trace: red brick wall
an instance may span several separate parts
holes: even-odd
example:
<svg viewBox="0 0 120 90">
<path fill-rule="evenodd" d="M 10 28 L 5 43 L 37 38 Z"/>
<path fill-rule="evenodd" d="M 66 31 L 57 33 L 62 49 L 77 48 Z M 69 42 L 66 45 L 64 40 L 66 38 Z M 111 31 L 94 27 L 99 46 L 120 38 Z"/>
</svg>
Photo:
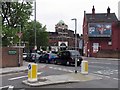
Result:
<svg viewBox="0 0 120 90">
<path fill-rule="evenodd" d="M 83 28 L 83 35 L 84 43 L 84 47 L 86 47 L 85 52 L 85 56 L 88 56 L 88 50 L 87 52 L 88 48 L 90 51 L 89 52 L 90 56 L 94 56 L 95 58 L 96 54 L 97 53 L 93 53 L 93 49 L 92 44 L 95 43 L 99 43 L 101 47 L 98 49 L 103 50 L 115 50 L 116 52 L 116 50 L 120 51 L 120 40 L 119 42 L 120 38 L 120 27 L 118 27 L 116 22 L 113 22 L 112 25 L 112 34 L 111 38 L 93 38 L 92 39 L 88 37 L 88 22 L 87 24 L 86 19 L 84 15 Z M 111 39 L 112 45 L 108 45 L 108 43 L 110 40 Z"/>
<path fill-rule="evenodd" d="M 0 62 L 3 64 L 0 64 L 0 67 L 14 67 L 18 66 L 19 55 L 19 51 L 18 48 L 4 47 L 2 49 L 2 58 L 0 58 Z M 10 50 L 16 50 L 16 54 L 14 55 L 9 55 L 8 52 Z M 20 52 L 21 52 L 20 56 L 21 54 L 21 67 L 23 64 L 23 57 L 22 56 L 23 50 L 22 48 Z"/>
</svg>

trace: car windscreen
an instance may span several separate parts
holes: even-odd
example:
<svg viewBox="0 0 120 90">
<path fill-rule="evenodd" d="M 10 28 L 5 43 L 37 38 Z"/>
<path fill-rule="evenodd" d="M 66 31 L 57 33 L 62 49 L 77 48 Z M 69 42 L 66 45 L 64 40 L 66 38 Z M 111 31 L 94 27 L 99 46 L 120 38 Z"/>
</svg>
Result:
<svg viewBox="0 0 120 90">
<path fill-rule="evenodd" d="M 73 56 L 80 56 L 80 53 L 78 51 L 72 50 L 74 51 L 70 51 L 72 57 Z"/>
</svg>

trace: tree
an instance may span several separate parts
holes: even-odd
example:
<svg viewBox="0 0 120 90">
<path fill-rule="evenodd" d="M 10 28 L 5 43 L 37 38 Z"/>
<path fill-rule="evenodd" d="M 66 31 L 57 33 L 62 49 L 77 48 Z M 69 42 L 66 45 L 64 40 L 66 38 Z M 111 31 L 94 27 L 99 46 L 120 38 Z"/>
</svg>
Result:
<svg viewBox="0 0 120 90">
<path fill-rule="evenodd" d="M 22 41 L 26 42 L 27 40 L 29 48 L 32 48 L 33 49 L 35 45 L 35 21 L 30 21 L 32 22 L 28 22 L 25 26 L 24 30 L 25 30 L 23 33 Z M 37 47 L 39 48 L 41 46 L 47 46 L 48 44 L 48 33 L 46 31 L 46 26 L 43 26 L 42 28 L 42 24 L 38 22 L 36 22 L 36 39 Z"/>
<path fill-rule="evenodd" d="M 3 35 L 2 40 L 3 46 L 7 46 L 11 43 L 10 42 L 12 38 L 12 43 L 17 43 L 18 41 L 18 36 L 16 36 L 16 33 L 19 32 L 21 26 L 21 28 L 22 32 L 25 24 L 26 23 L 27 23 L 30 18 L 30 17 L 32 14 L 32 2 L 27 2 L 24 0 L 22 1 L 24 2 L 19 3 L 21 2 L 0 2 L 1 7 L 2 9 L 2 13 L 1 11 L 0 15 L 2 18 L 2 37 Z M 17 26 L 19 25 L 20 27 Z"/>
<path fill-rule="evenodd" d="M 23 2 L 22 3 L 16 2 L 4 2 L 0 3 L 2 4 L 2 14 L 1 12 L 2 20 L 2 25 L 9 25 L 7 26 L 14 28 L 12 27 L 17 27 L 17 25 L 21 25 L 23 27 L 25 22 L 27 22 L 29 20 L 32 13 L 32 2 L 27 2 L 23 0 Z"/>
</svg>

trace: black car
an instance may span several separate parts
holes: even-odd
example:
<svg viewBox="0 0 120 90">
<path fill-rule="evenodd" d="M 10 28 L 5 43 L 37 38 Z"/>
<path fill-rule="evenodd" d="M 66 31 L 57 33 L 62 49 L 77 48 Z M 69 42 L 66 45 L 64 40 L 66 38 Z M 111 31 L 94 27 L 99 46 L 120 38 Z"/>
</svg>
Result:
<svg viewBox="0 0 120 90">
<path fill-rule="evenodd" d="M 77 58 L 77 64 L 78 66 L 81 65 L 82 60 L 83 60 L 80 54 L 77 50 L 67 50 L 63 51 L 58 54 L 58 58 L 55 59 L 55 64 L 61 64 L 66 65 L 70 65 L 74 64 L 75 66 L 75 58 Z"/>
</svg>

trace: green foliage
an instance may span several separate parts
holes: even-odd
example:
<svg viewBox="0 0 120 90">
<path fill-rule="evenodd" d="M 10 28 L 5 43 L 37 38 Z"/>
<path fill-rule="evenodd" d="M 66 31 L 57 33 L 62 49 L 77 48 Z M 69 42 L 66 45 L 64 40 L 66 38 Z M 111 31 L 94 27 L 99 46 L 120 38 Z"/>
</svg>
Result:
<svg viewBox="0 0 120 90">
<path fill-rule="evenodd" d="M 1 15 L 3 19 L 2 20 L 2 24 L 4 25 L 8 25 L 9 27 L 13 27 L 11 28 L 18 26 L 16 25 L 21 25 L 23 28 L 24 24 L 25 23 L 29 20 L 32 13 L 32 2 L 27 2 L 23 1 L 22 3 L 16 2 L 2 2 L 2 11 Z"/>
<path fill-rule="evenodd" d="M 2 40 L 2 44 L 3 46 L 7 46 L 9 45 L 18 43 L 19 39 L 17 35 L 16 35 L 21 29 L 21 31 L 23 34 L 21 38 L 21 41 L 26 42 L 27 42 L 27 47 L 33 48 L 35 44 L 35 23 L 34 21 L 28 22 L 30 19 L 31 14 L 32 16 L 32 2 L 27 2 L 24 0 L 22 0 L 24 1 L 20 3 L 18 2 L 1 2 L 2 7 L 2 11 L 1 15 L 2 19 L 2 36 L 3 34 Z M 47 46 L 48 39 L 48 35 L 46 31 L 46 26 L 42 26 L 44 27 L 41 26 L 43 25 L 38 22 L 36 22 L 36 33 L 37 47 L 39 48 L 41 46 Z"/>
<path fill-rule="evenodd" d="M 27 41 L 28 42 L 28 46 L 31 48 L 33 48 L 35 44 L 35 22 L 34 21 L 30 21 L 32 22 L 29 22 L 26 24 L 24 29 L 22 41 Z M 36 22 L 36 38 L 37 47 L 39 48 L 41 46 L 47 46 L 48 44 L 48 33 L 46 31 L 46 26 L 42 27 L 42 26 L 43 25 L 38 22 Z"/>
<path fill-rule="evenodd" d="M 9 43 L 14 44 L 16 44 L 18 41 L 19 40 L 17 35 L 15 34 L 18 33 L 20 29 L 23 31 L 23 26 L 24 28 L 25 23 L 27 23 L 30 18 L 30 17 L 32 14 L 32 2 L 27 2 L 23 0 L 24 1 L 20 3 L 18 2 L 2 2 L 0 3 L 2 8 L 2 13 L 0 13 L 0 14 L 2 18 L 2 46 L 7 46 L 11 44 Z"/>
</svg>

